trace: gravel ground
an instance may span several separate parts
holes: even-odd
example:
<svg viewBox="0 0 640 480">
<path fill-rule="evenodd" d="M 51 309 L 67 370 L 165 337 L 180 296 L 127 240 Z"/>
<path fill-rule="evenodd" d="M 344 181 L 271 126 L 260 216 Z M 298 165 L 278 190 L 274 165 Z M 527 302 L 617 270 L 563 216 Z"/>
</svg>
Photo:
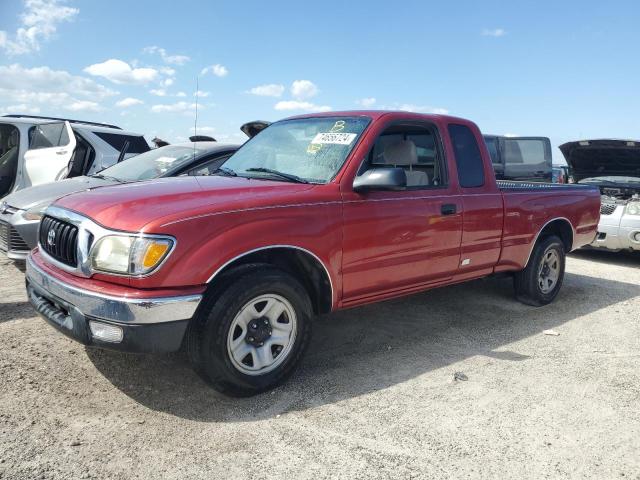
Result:
<svg viewBox="0 0 640 480">
<path fill-rule="evenodd" d="M 22 479 L 123 478 L 209 479 L 316 478 L 599 478 L 640 478 L 640 256 L 582 251 L 569 257 L 565 284 L 557 303 L 537 310 L 514 301 L 509 279 L 489 279 L 325 316 L 317 322 L 311 348 L 296 375 L 284 386 L 255 398 L 237 400 L 219 396 L 192 373 L 183 355 L 135 356 L 84 348 L 54 331 L 33 313 L 23 291 L 23 272 L 4 260 L 0 266 L 0 478 Z M 453 380 L 458 371 L 468 380 Z M 552 328 L 559 336 L 542 334 Z"/>
</svg>

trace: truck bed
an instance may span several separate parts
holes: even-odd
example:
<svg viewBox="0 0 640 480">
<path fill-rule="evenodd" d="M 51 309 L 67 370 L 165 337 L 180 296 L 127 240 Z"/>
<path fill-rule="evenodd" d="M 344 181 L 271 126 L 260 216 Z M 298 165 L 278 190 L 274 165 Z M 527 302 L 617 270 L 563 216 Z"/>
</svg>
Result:
<svg viewBox="0 0 640 480">
<path fill-rule="evenodd" d="M 569 184 L 547 183 L 513 181 L 501 180 L 496 180 L 497 185 L 500 190 L 519 191 L 552 190 L 562 191 L 579 190 L 588 190 L 598 188 L 589 185 L 577 184 Z"/>
</svg>

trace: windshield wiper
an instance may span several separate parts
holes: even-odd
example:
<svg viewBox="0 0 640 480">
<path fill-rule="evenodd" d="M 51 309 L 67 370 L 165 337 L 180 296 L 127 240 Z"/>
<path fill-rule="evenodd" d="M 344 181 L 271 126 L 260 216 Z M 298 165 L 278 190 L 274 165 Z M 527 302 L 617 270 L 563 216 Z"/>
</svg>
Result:
<svg viewBox="0 0 640 480">
<path fill-rule="evenodd" d="M 310 182 L 302 178 L 295 175 L 282 172 L 273 169 L 261 167 L 253 167 L 244 170 L 247 172 L 256 172 L 267 173 L 293 182 L 306 184 Z"/>
<path fill-rule="evenodd" d="M 223 174 L 224 175 L 229 176 L 233 176 L 233 177 L 237 176 L 237 173 L 231 169 L 226 167 L 221 166 L 216 169 L 211 175 Z"/>
<path fill-rule="evenodd" d="M 118 183 L 127 183 L 127 181 L 116 177 L 105 175 L 98 173 L 97 174 L 91 175 L 91 177 L 98 178 L 106 180 L 112 180 L 117 182 Z"/>
</svg>

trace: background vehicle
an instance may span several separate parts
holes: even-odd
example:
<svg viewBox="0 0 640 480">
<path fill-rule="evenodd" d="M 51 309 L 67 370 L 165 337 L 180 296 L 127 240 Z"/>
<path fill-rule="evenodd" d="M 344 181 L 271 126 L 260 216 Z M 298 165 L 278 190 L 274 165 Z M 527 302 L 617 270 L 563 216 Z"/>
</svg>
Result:
<svg viewBox="0 0 640 480">
<path fill-rule="evenodd" d="M 640 142 L 632 140 L 599 139 L 569 142 L 559 146 L 568 164 L 571 177 L 577 183 L 597 186 L 601 193 L 601 213 L 597 236 L 591 247 L 613 250 L 633 250 L 640 251 Z"/>
<path fill-rule="evenodd" d="M 144 137 L 139 134 L 125 131 L 114 125 L 65 119 L 24 115 L 7 115 L 0 118 L 0 199 L 8 194 L 28 187 L 69 177 L 95 173 L 116 163 L 124 150 L 123 159 L 148 151 L 150 148 Z"/>
<path fill-rule="evenodd" d="M 554 165 L 552 175 L 553 173 L 552 183 L 560 183 L 564 184 L 569 183 L 569 173 L 568 166 L 562 165 Z"/>
<path fill-rule="evenodd" d="M 175 351 L 184 343 L 194 368 L 218 390 L 235 395 L 249 395 L 271 388 L 290 376 L 310 340 L 312 316 L 502 272 L 514 273 L 516 297 L 528 305 L 546 305 L 554 300 L 563 282 L 565 253 L 594 240 L 600 203 L 598 190 L 590 186 L 496 182 L 490 158 L 479 130 L 474 123 L 455 117 L 386 111 L 326 113 L 290 118 L 270 125 L 228 159 L 215 176 L 170 178 L 130 185 L 103 188 L 63 197 L 48 208 L 40 226 L 39 245 L 27 258 L 27 292 L 33 306 L 53 327 L 82 343 L 126 351 Z"/>
<path fill-rule="evenodd" d="M 490 135 L 484 135 L 484 139 L 491 157 L 493 167 L 498 180 L 509 180 L 543 182 L 552 182 L 552 157 L 551 144 L 549 138 L 543 137 L 513 137 Z"/>
<path fill-rule="evenodd" d="M 0 251 L 4 251 L 10 259 L 24 260 L 29 251 L 37 245 L 37 229 L 44 210 L 54 201 L 64 195 L 93 188 L 105 186 L 179 175 L 210 175 L 238 149 L 240 145 L 222 144 L 215 142 L 200 142 L 174 144 L 149 151 L 114 165 L 97 174 L 66 179 L 36 186 L 21 190 L 5 197 L 0 204 Z"/>
</svg>

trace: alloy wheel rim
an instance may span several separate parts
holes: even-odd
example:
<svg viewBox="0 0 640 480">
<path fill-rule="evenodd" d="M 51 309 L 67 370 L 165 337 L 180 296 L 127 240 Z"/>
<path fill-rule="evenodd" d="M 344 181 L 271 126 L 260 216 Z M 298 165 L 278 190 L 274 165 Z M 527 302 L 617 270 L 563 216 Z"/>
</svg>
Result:
<svg viewBox="0 0 640 480">
<path fill-rule="evenodd" d="M 558 282 L 560 274 L 560 257 L 556 249 L 550 247 L 543 255 L 538 271 L 538 286 L 543 294 L 548 294 L 554 289 Z"/>
<path fill-rule="evenodd" d="M 272 371 L 282 364 L 291 352 L 297 332 L 297 317 L 293 306 L 286 298 L 276 294 L 265 294 L 256 297 L 247 302 L 238 312 L 231 323 L 227 337 L 227 349 L 228 355 L 234 367 L 243 374 L 253 376 L 262 375 Z"/>
</svg>

